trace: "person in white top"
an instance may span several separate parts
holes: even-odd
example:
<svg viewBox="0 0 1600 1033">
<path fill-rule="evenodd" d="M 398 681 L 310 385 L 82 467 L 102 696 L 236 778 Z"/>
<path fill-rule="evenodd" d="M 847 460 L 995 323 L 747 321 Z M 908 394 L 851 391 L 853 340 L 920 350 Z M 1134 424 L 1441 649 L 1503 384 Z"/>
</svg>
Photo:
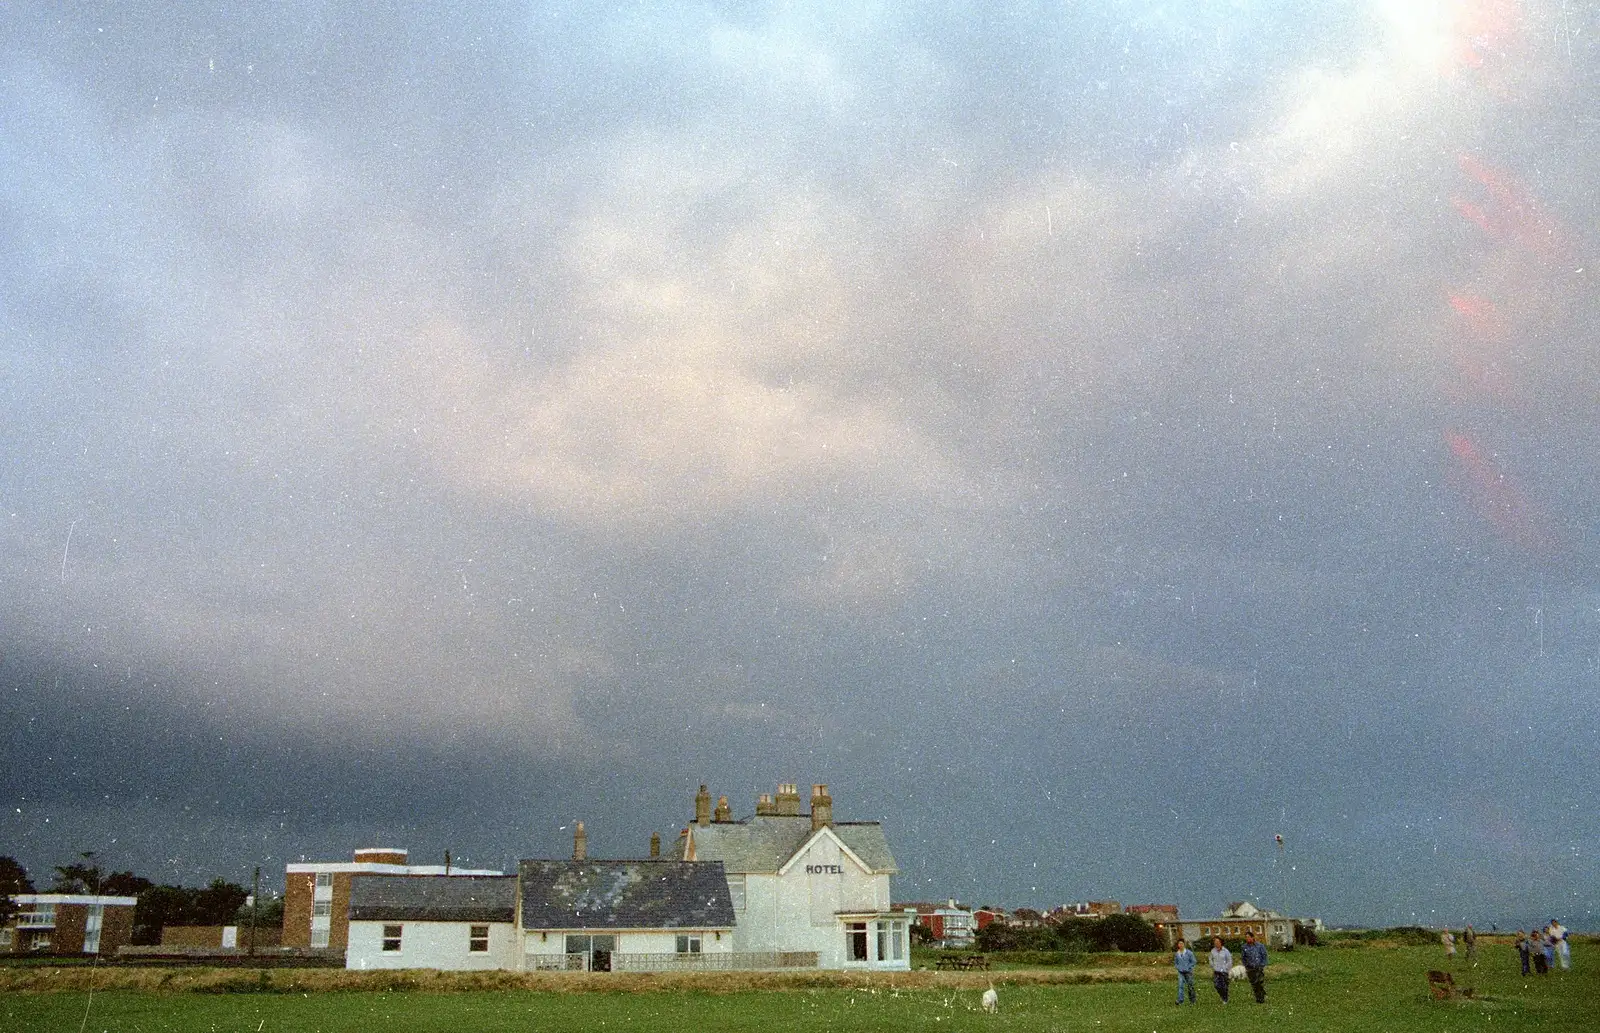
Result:
<svg viewBox="0 0 1600 1033">
<path fill-rule="evenodd" d="M 1567 930 L 1559 921 L 1552 919 L 1548 928 L 1548 936 L 1554 944 L 1560 968 L 1566 970 L 1570 969 L 1570 949 L 1568 939 Z"/>
<path fill-rule="evenodd" d="M 1228 1003 L 1230 974 L 1233 964 L 1233 955 L 1224 945 L 1221 936 L 1213 936 L 1212 941 L 1212 948 L 1209 953 L 1209 959 L 1212 972 L 1214 986 L 1224 1004 Z"/>
</svg>

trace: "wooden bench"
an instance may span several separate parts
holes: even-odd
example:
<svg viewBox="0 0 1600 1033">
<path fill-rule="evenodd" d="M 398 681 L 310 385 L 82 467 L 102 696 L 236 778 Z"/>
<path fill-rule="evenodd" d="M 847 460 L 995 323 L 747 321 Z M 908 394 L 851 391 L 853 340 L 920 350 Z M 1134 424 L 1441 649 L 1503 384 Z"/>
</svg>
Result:
<svg viewBox="0 0 1600 1033">
<path fill-rule="evenodd" d="M 963 971 L 972 970 L 990 970 L 990 965 L 985 955 L 977 954 L 973 955 L 943 954 L 937 959 L 937 970 L 946 970 Z"/>
<path fill-rule="evenodd" d="M 1458 988 L 1455 983 L 1453 977 L 1450 973 L 1437 970 L 1430 970 L 1427 974 L 1427 980 L 1430 991 L 1435 999 L 1444 1000 L 1458 997 L 1471 999 L 1474 995 L 1474 988 Z"/>
</svg>

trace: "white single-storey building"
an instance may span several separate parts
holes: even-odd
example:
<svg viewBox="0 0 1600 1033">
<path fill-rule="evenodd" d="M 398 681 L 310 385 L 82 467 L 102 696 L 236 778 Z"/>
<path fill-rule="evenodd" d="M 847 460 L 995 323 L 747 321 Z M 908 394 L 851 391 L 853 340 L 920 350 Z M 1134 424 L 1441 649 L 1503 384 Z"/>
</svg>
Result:
<svg viewBox="0 0 1600 1033">
<path fill-rule="evenodd" d="M 519 866 L 520 901 L 519 920 L 523 967 L 528 970 L 671 971 L 766 967 L 732 955 L 734 916 L 721 864 L 658 860 L 574 860 L 569 861 L 525 860 Z"/>
<path fill-rule="evenodd" d="M 351 880 L 346 968 L 377 969 L 427 968 L 447 970 L 516 969 L 519 959 L 516 929 L 517 877 L 511 876 L 378 875 L 358 875 Z"/>
</svg>

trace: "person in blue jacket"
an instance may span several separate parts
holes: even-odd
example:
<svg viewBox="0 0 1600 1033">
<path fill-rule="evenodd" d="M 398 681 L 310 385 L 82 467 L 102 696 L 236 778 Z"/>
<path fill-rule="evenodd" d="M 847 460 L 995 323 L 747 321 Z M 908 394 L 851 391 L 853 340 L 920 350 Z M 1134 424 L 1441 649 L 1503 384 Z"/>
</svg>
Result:
<svg viewBox="0 0 1600 1033">
<path fill-rule="evenodd" d="M 1186 991 L 1190 1005 L 1196 1003 L 1196 993 L 1193 976 L 1197 958 L 1181 937 L 1177 942 L 1173 961 L 1178 977 L 1178 988 L 1177 1005 L 1183 1005 Z"/>
<path fill-rule="evenodd" d="M 1265 977 L 1265 969 L 1268 963 L 1266 945 L 1257 940 L 1253 931 L 1246 931 L 1245 942 L 1241 952 L 1241 958 L 1257 1004 L 1264 1004 L 1266 1000 Z"/>
</svg>

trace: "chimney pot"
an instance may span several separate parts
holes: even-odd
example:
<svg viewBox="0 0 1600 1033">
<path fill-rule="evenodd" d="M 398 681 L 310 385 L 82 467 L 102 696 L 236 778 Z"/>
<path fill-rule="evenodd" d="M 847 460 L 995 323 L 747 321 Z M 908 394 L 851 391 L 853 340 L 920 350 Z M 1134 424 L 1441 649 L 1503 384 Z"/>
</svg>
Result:
<svg viewBox="0 0 1600 1033">
<path fill-rule="evenodd" d="M 832 814 L 832 799 L 828 792 L 827 784 L 814 784 L 812 793 L 811 806 L 811 823 L 814 831 L 833 823 Z"/>
<path fill-rule="evenodd" d="M 724 795 L 718 797 L 717 804 L 713 816 L 713 821 L 721 823 L 726 823 L 731 821 L 731 811 L 727 797 Z"/>
</svg>

